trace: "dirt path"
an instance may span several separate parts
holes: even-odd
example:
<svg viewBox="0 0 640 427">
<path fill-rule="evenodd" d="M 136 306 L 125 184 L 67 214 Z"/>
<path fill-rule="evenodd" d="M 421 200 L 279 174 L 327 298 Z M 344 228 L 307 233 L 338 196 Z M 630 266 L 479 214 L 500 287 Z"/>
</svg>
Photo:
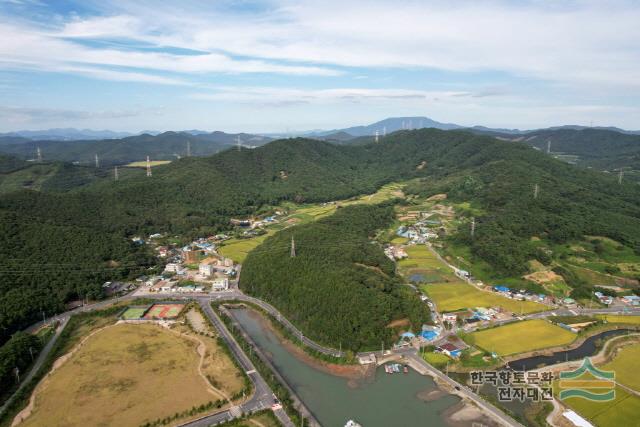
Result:
<svg viewBox="0 0 640 427">
<path fill-rule="evenodd" d="M 200 357 L 198 368 L 198 373 L 200 377 L 204 380 L 208 387 L 210 392 L 218 397 L 221 397 L 231 403 L 231 397 L 225 392 L 213 386 L 210 382 L 207 377 L 202 370 L 207 352 L 207 347 L 205 343 L 200 339 L 196 337 L 180 332 L 169 329 L 168 330 L 177 335 L 181 337 L 195 342 L 198 344 L 197 348 L 197 352 Z"/>
<path fill-rule="evenodd" d="M 258 427 L 265 427 L 264 424 L 263 424 L 257 420 L 253 419 L 248 420 L 253 424 L 257 426 Z"/>
</svg>

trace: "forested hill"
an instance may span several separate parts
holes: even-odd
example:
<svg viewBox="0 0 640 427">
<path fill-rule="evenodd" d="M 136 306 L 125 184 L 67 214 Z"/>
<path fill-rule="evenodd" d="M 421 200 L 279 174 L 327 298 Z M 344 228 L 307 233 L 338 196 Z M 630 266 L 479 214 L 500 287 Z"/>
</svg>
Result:
<svg viewBox="0 0 640 427">
<path fill-rule="evenodd" d="M 549 141 L 551 145 L 551 155 L 576 156 L 568 159 L 580 165 L 593 167 L 602 170 L 640 170 L 640 135 L 630 134 L 604 129 L 564 129 L 549 129 L 529 132 L 523 135 L 495 135 L 501 138 L 521 142 L 546 152 Z"/>
<path fill-rule="evenodd" d="M 333 215 L 320 221 L 286 229 L 269 238 L 249 254 L 243 265 L 240 287 L 246 292 L 270 302 L 302 329 L 307 336 L 322 343 L 355 351 L 378 349 L 383 341 L 387 347 L 397 339 L 397 331 L 392 328 L 392 321 L 399 321 L 404 330 L 420 331 L 421 325 L 429 321 L 429 311 L 408 287 L 401 286 L 401 281 L 395 274 L 395 264 L 387 258 L 379 245 L 369 242 L 377 230 L 388 227 L 394 219 L 393 204 L 373 206 L 352 206 L 340 209 Z M 291 238 L 295 239 L 296 257 L 290 257 Z"/>
<path fill-rule="evenodd" d="M 52 312 L 59 310 L 64 301 L 88 292 L 99 293 L 100 282 L 111 273 L 119 277 L 131 274 L 137 260 L 149 260 L 126 240 L 136 233 L 169 232 L 198 235 L 227 229 L 231 217 L 252 214 L 265 206 L 285 201 L 321 202 L 372 192 L 385 183 L 417 177 L 430 177 L 422 191 L 433 191 L 435 182 L 454 185 L 469 174 L 482 183 L 481 192 L 467 195 L 483 199 L 488 211 L 485 221 L 502 226 L 508 233 L 487 239 L 486 257 L 492 257 L 490 248 L 513 247 L 516 256 L 521 247 L 512 244 L 527 235 L 530 227 L 555 235 L 558 239 L 584 232 L 607 235 L 636 247 L 640 240 L 639 207 L 640 195 L 638 187 L 629 184 L 617 185 L 615 178 L 562 163 L 526 146 L 462 132 L 426 130 L 397 132 L 382 139 L 380 143 L 360 146 L 339 146 L 324 142 L 301 139 L 280 140 L 255 149 L 231 149 L 207 158 L 183 158 L 165 166 L 154 167 L 151 178 L 140 171 L 115 181 L 109 177 L 93 180 L 87 186 L 84 178 L 60 176 L 55 188 L 76 188 L 69 191 L 23 190 L 0 196 L 0 327 L 0 342 L 16 329 L 38 319 L 40 305 Z M 523 203 L 531 192 L 535 179 L 540 183 L 541 191 L 537 210 Z M 59 273 L 51 274 L 40 265 L 59 266 Z M 502 268 L 515 264 L 509 259 L 495 262 Z M 463 191 L 475 191 L 473 186 L 462 185 Z M 82 268 L 70 269 L 78 263 Z"/>
<path fill-rule="evenodd" d="M 116 139 L 84 140 L 74 140 L 66 141 L 54 140 L 36 141 L 20 139 L 13 140 L 9 137 L 5 137 L 0 143 L 0 152 L 26 159 L 34 159 L 38 148 L 40 148 L 43 158 L 48 161 L 60 161 L 93 166 L 95 162 L 95 154 L 99 156 L 100 164 L 104 166 L 120 165 L 132 162 L 145 160 L 148 155 L 153 160 L 173 160 L 190 154 L 194 156 L 208 156 L 235 145 L 239 137 L 242 144 L 248 146 L 260 146 L 272 140 L 271 138 L 248 134 L 229 134 L 221 132 L 206 133 L 195 135 L 184 132 L 165 132 L 157 135 L 144 134 Z"/>
<path fill-rule="evenodd" d="M 640 187 L 632 183 L 618 184 L 614 176 L 576 167 L 556 160 L 522 145 L 497 141 L 482 145 L 471 143 L 461 144 L 436 162 L 444 167 L 429 179 L 409 186 L 406 192 L 427 195 L 445 192 L 455 201 L 472 202 L 484 212 L 476 216 L 477 227 L 474 239 L 470 238 L 468 225 L 460 228 L 458 238 L 470 245 L 475 254 L 481 257 L 500 273 L 510 275 L 524 273 L 529 259 L 538 259 L 544 263 L 549 261 L 544 252 L 536 249 L 531 237 L 541 238 L 554 243 L 563 243 L 591 235 L 610 237 L 640 252 Z M 534 199 L 534 187 L 538 184 L 538 197 Z"/>
</svg>

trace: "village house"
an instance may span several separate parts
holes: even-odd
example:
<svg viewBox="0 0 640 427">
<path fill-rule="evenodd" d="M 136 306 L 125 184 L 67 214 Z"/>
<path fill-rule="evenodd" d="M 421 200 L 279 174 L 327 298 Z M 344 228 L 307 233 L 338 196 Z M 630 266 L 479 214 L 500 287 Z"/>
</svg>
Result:
<svg viewBox="0 0 640 427">
<path fill-rule="evenodd" d="M 168 263 L 165 267 L 164 271 L 167 272 L 171 273 L 175 273 L 179 275 L 185 274 L 186 273 L 186 269 L 181 265 L 177 263 Z"/>
<path fill-rule="evenodd" d="M 229 289 L 229 280 L 226 278 L 216 278 L 218 279 L 213 280 L 211 290 L 213 292 L 221 291 L 225 291 Z"/>
<path fill-rule="evenodd" d="M 444 354 L 452 358 L 457 358 L 461 355 L 462 350 L 450 343 L 446 343 L 437 348 L 440 351 Z"/>
</svg>

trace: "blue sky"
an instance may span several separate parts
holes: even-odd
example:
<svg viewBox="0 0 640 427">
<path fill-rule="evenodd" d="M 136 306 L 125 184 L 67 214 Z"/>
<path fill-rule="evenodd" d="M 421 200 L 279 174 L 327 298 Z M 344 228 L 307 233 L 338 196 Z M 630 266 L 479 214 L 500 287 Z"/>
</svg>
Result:
<svg viewBox="0 0 640 427">
<path fill-rule="evenodd" d="M 132 131 L 193 129 L 262 132 L 342 127 L 373 122 L 389 116 L 420 115 L 464 125 L 529 128 L 566 124 L 579 124 L 640 129 L 640 4 L 636 1 L 391 1 L 381 0 L 267 1 L 133 1 L 0 0 L 0 131 L 70 127 Z"/>
</svg>

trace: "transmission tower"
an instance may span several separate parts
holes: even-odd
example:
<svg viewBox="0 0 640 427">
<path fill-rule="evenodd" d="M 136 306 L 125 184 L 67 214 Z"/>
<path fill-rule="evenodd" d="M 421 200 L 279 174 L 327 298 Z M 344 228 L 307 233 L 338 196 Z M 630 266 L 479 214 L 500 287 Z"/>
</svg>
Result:
<svg viewBox="0 0 640 427">
<path fill-rule="evenodd" d="M 293 237 L 292 235 L 291 244 L 291 250 L 290 257 L 292 258 L 296 257 L 295 244 L 295 242 Z"/>
<path fill-rule="evenodd" d="M 621 170 L 620 169 L 618 176 L 618 184 L 620 185 L 622 184 L 624 172 Z"/>
<path fill-rule="evenodd" d="M 187 157 L 190 157 L 191 155 L 191 145 L 190 141 L 187 141 Z"/>
<path fill-rule="evenodd" d="M 377 129 L 375 132 L 375 142 L 378 143 L 379 141 L 379 132 Z"/>
<path fill-rule="evenodd" d="M 95 155 L 95 167 L 98 168 L 99 168 L 99 157 L 97 153 Z"/>
<path fill-rule="evenodd" d="M 237 143 L 237 150 L 240 151 L 241 151 L 241 144 L 240 135 L 237 135 L 237 139 L 236 137 Z"/>
<path fill-rule="evenodd" d="M 471 237 L 474 237 L 475 233 L 476 224 L 475 219 L 475 217 L 472 217 L 471 220 Z"/>
<path fill-rule="evenodd" d="M 386 126 L 384 126 L 383 129 L 383 137 L 386 137 Z"/>
<path fill-rule="evenodd" d="M 37 160 L 38 162 L 42 162 L 42 154 L 41 149 L 38 145 L 37 150 Z"/>
<path fill-rule="evenodd" d="M 115 166 L 114 171 L 114 180 L 117 181 L 119 177 L 118 172 L 118 168 L 119 167 Z"/>
<path fill-rule="evenodd" d="M 151 164 L 149 156 L 147 156 L 146 161 L 146 176 L 148 177 L 152 177 Z"/>
<path fill-rule="evenodd" d="M 547 142 L 547 154 L 550 154 L 551 152 L 551 142 L 550 138 Z"/>
<path fill-rule="evenodd" d="M 539 190 L 539 185 L 537 184 L 535 184 L 534 189 L 534 199 L 537 199 L 538 198 Z"/>
</svg>

